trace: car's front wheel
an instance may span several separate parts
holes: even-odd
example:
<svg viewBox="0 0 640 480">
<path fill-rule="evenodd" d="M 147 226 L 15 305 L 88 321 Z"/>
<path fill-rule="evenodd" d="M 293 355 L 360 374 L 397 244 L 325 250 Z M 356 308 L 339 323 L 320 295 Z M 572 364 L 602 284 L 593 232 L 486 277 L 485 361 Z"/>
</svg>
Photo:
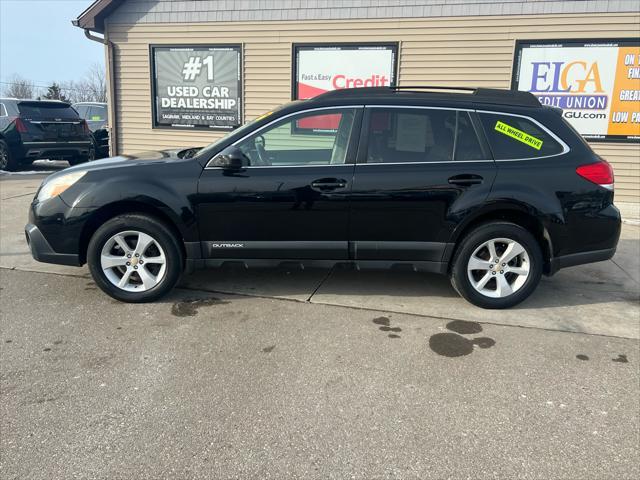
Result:
<svg viewBox="0 0 640 480">
<path fill-rule="evenodd" d="M 470 232 L 461 242 L 454 259 L 451 275 L 452 286 L 468 301 L 483 308 L 498 309 L 511 307 L 525 300 L 536 288 L 541 278 L 543 258 L 539 244 L 530 232 L 516 224 L 504 222 L 497 222 L 483 225 Z"/>
<path fill-rule="evenodd" d="M 152 217 L 140 214 L 127 214 L 113 218 L 101 226 L 91 237 L 87 252 L 87 263 L 96 284 L 106 293 L 116 299 L 126 302 L 148 302 L 158 299 L 172 289 L 179 279 L 183 268 L 182 250 L 175 235 L 165 224 Z"/>
</svg>

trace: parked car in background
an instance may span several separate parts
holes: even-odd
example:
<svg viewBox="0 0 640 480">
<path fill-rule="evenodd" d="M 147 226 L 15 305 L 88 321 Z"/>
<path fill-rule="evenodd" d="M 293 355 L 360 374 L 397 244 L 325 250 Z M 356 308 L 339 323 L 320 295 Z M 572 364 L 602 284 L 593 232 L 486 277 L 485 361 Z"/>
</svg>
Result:
<svg viewBox="0 0 640 480">
<path fill-rule="evenodd" d="M 38 159 L 63 159 L 74 165 L 95 159 L 95 148 L 92 134 L 87 123 L 69 104 L 55 100 L 23 100 L 7 98 L 0 98 L 0 170 L 15 170 L 20 164 L 29 164 Z"/>
<path fill-rule="evenodd" d="M 72 105 L 76 110 L 81 118 L 85 119 L 94 137 L 96 149 L 96 158 L 103 158 L 109 156 L 109 135 L 107 123 L 108 115 L 107 104 L 99 102 L 79 102 Z"/>
<path fill-rule="evenodd" d="M 508 308 L 524 300 L 536 289 L 542 274 L 552 275 L 561 268 L 609 259 L 614 255 L 621 230 L 620 213 L 613 204 L 614 182 L 612 167 L 597 155 L 564 119 L 559 109 L 543 106 L 531 93 L 492 89 L 392 88 L 339 89 L 304 101 L 293 102 L 256 119 L 201 150 L 168 151 L 116 157 L 65 170 L 45 179 L 31 206 L 26 235 L 35 260 L 76 266 L 87 263 L 97 285 L 113 298 L 130 302 L 152 301 L 171 290 L 185 269 L 219 266 L 227 262 L 262 265 L 289 262 L 330 264 L 343 263 L 382 267 L 402 265 L 449 276 L 455 289 L 471 303 L 486 308 Z"/>
</svg>

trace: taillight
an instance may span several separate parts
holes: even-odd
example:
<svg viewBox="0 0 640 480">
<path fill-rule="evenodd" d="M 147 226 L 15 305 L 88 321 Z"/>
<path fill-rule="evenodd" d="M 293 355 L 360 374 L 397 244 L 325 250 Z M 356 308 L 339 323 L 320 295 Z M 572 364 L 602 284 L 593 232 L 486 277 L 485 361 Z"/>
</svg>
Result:
<svg viewBox="0 0 640 480">
<path fill-rule="evenodd" d="M 81 122 L 82 127 L 85 134 L 90 134 L 91 132 L 89 127 L 87 121 L 83 119 Z"/>
<path fill-rule="evenodd" d="M 580 166 L 576 168 L 576 173 L 582 177 L 592 182 L 610 190 L 613 190 L 614 186 L 614 174 L 613 169 L 609 163 L 603 160 L 597 162 Z"/>
<path fill-rule="evenodd" d="M 20 133 L 27 133 L 27 128 L 23 121 L 18 117 L 16 117 L 14 121 L 15 127 L 17 132 Z"/>
</svg>

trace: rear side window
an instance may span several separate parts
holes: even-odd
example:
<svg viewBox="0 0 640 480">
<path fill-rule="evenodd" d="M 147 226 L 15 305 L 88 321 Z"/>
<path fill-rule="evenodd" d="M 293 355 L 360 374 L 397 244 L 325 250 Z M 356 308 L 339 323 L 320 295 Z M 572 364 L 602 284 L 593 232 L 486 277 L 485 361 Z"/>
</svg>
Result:
<svg viewBox="0 0 640 480">
<path fill-rule="evenodd" d="M 0 103 L 0 117 L 4 117 L 8 116 L 7 111 L 5 105 Z"/>
<path fill-rule="evenodd" d="M 485 130 L 491 149 L 496 160 L 507 159 L 522 159 L 548 156 L 558 154 L 563 151 L 563 146 L 541 127 L 532 121 L 525 118 L 502 114 L 479 113 L 479 115 Z"/>
<path fill-rule="evenodd" d="M 28 103 L 19 103 L 18 107 L 21 117 L 28 119 L 79 119 L 77 112 L 69 105 L 56 103 L 34 102 L 30 102 Z"/>
<path fill-rule="evenodd" d="M 369 133 L 367 163 L 407 163 L 453 161 L 453 157 L 456 122 L 456 111 L 436 109 L 411 109 L 381 108 L 371 110 Z"/>
<path fill-rule="evenodd" d="M 74 107 L 78 113 L 81 118 L 86 118 L 87 116 L 88 111 L 89 107 L 86 105 L 76 105 Z"/>
<path fill-rule="evenodd" d="M 487 159 L 484 155 L 468 112 L 454 110 L 409 108 L 405 109 L 389 108 L 377 108 L 372 110 L 370 119 L 367 163 L 413 163 L 457 161 L 470 161 Z"/>
</svg>

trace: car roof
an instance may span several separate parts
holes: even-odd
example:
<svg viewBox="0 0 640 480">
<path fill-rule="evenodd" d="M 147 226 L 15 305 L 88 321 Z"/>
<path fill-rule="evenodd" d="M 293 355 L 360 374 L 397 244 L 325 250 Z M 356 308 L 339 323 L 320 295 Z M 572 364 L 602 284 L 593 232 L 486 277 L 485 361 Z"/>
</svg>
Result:
<svg viewBox="0 0 640 480">
<path fill-rule="evenodd" d="M 352 102 L 376 105 L 392 104 L 397 105 L 427 105 L 448 106 L 473 109 L 492 106 L 534 108 L 541 108 L 542 106 L 537 98 L 531 93 L 517 90 L 482 88 L 427 86 L 403 86 L 401 87 L 373 87 L 342 89 L 327 92 L 304 102 L 306 107 L 313 105 L 318 106 L 345 105 Z"/>
<path fill-rule="evenodd" d="M 79 105 L 92 105 L 101 106 L 105 106 L 108 104 L 105 102 L 76 102 L 72 104 L 74 105 L 72 106 Z"/>
</svg>

